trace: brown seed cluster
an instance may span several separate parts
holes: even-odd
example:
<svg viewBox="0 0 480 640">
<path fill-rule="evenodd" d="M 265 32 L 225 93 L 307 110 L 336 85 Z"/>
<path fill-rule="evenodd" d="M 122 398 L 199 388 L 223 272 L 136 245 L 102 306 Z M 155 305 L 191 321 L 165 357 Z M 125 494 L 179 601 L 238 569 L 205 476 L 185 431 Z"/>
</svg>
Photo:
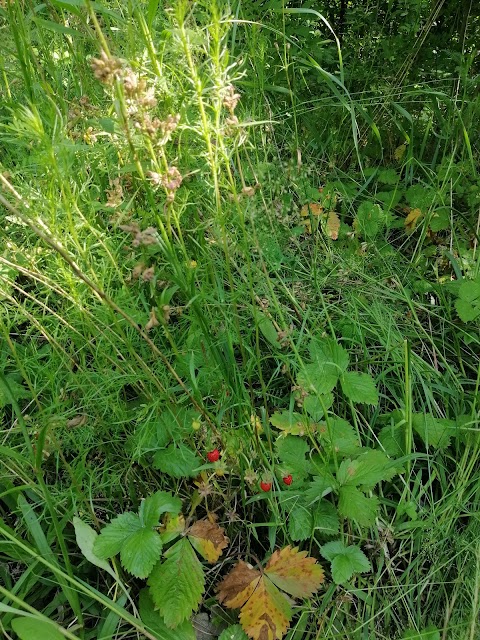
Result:
<svg viewBox="0 0 480 640">
<path fill-rule="evenodd" d="M 100 58 L 93 58 L 91 61 L 91 66 L 95 76 L 95 78 L 104 84 L 111 86 L 116 79 L 120 78 L 122 74 L 123 65 L 122 61 L 118 58 L 108 55 L 102 50 L 100 54 Z"/>
</svg>

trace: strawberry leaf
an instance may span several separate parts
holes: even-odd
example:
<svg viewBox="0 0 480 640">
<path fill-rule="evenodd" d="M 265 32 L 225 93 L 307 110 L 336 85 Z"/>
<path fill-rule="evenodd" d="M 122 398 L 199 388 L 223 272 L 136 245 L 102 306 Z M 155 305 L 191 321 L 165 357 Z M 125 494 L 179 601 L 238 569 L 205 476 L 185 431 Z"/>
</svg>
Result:
<svg viewBox="0 0 480 640">
<path fill-rule="evenodd" d="M 218 640 L 248 640 L 248 637 L 240 625 L 233 625 L 224 630 L 219 637 Z"/>
<path fill-rule="evenodd" d="M 158 610 L 156 610 L 148 588 L 140 590 L 139 607 L 140 617 L 145 626 L 161 640 L 195 640 L 196 636 L 195 631 L 191 622 L 186 620 L 174 629 L 168 628 Z"/>
<path fill-rule="evenodd" d="M 366 497 L 360 490 L 353 486 L 341 486 L 339 492 L 338 512 L 343 516 L 354 521 L 361 526 L 369 526 L 373 524 L 377 515 L 378 507 L 378 498 L 374 497 Z"/>
<path fill-rule="evenodd" d="M 165 624 L 169 627 L 173 628 L 185 621 L 198 606 L 201 600 L 205 584 L 205 579 L 202 566 L 190 543 L 187 538 L 183 538 L 174 544 L 165 554 L 165 560 L 156 565 L 149 577 L 148 582 L 154 603 L 164 614 Z"/>
<path fill-rule="evenodd" d="M 160 514 L 167 513 L 178 514 L 181 510 L 182 504 L 181 500 L 168 492 L 158 491 L 141 502 L 139 512 L 139 517 L 144 527 L 151 528 L 159 525 Z"/>
<path fill-rule="evenodd" d="M 277 440 L 276 445 L 278 456 L 286 468 L 285 470 L 294 475 L 296 480 L 301 480 L 310 472 L 311 468 L 310 461 L 305 458 L 310 449 L 307 443 L 301 438 L 297 436 L 288 436 L 284 438 L 281 437 Z"/>
<path fill-rule="evenodd" d="M 175 478 L 190 477 L 194 476 L 198 468 L 202 463 L 198 456 L 188 447 L 182 443 L 177 445 L 171 445 L 164 449 L 157 451 L 154 460 L 154 464 L 155 468 Z"/>
<path fill-rule="evenodd" d="M 291 539 L 295 541 L 302 541 L 310 538 L 313 532 L 313 516 L 310 509 L 303 505 L 297 503 L 290 512 L 288 518 L 288 532 Z"/>
<path fill-rule="evenodd" d="M 130 535 L 124 542 L 121 549 L 120 556 L 122 565 L 126 571 L 139 578 L 146 578 L 150 573 L 160 557 L 163 545 L 160 536 L 152 529 L 143 528 L 138 531 Z"/>
<path fill-rule="evenodd" d="M 313 514 L 313 522 L 314 530 L 317 531 L 326 536 L 336 535 L 339 530 L 339 520 L 336 508 L 334 506 L 330 501 L 322 500 L 315 508 Z"/>
<path fill-rule="evenodd" d="M 341 541 L 333 541 L 322 546 L 320 550 L 322 556 L 331 562 L 332 578 L 336 584 L 343 584 L 349 581 L 352 576 L 356 573 L 361 573 L 371 571 L 371 565 L 367 558 L 360 548 L 354 545 L 346 547 Z"/>
<path fill-rule="evenodd" d="M 316 339 L 312 340 L 309 346 L 309 349 L 312 361 L 321 364 L 332 364 L 337 368 L 338 374 L 343 373 L 347 368 L 349 364 L 349 356 L 346 350 L 332 338 L 325 338 L 321 339 Z"/>
<path fill-rule="evenodd" d="M 128 537 L 142 528 L 141 522 L 138 516 L 130 511 L 119 515 L 103 528 L 98 537 L 94 543 L 93 551 L 100 559 L 107 559 L 112 557 L 119 553 L 124 543 Z"/>
<path fill-rule="evenodd" d="M 352 371 L 350 371 L 343 374 L 341 381 L 342 390 L 346 397 L 353 401 L 352 402 L 376 405 L 378 404 L 378 393 L 373 378 L 368 374 Z"/>
</svg>

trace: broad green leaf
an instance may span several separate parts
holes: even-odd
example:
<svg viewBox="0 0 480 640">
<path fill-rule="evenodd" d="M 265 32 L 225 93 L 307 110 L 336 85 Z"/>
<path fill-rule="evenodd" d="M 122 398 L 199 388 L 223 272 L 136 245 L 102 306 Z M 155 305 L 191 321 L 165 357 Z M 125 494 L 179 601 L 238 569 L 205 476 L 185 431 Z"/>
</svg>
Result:
<svg viewBox="0 0 480 640">
<path fill-rule="evenodd" d="M 328 427 L 326 423 L 320 424 L 318 428 L 318 434 L 322 441 L 323 448 L 331 455 L 335 453 L 338 457 L 346 455 L 352 455 L 358 452 L 360 446 L 357 434 L 352 426 L 345 420 L 341 418 L 330 418 Z"/>
<path fill-rule="evenodd" d="M 384 216 L 383 211 L 379 205 L 371 201 L 364 201 L 359 207 L 353 223 L 354 229 L 363 237 L 367 239 L 373 239 L 379 232 L 383 226 Z"/>
<path fill-rule="evenodd" d="M 382 169 L 378 172 L 377 181 L 383 184 L 394 185 L 399 182 L 400 178 L 397 172 L 391 168 L 386 169 Z"/>
<path fill-rule="evenodd" d="M 346 350 L 335 340 L 331 338 L 313 339 L 309 346 L 309 351 L 313 362 L 320 364 L 332 364 L 336 366 L 339 374 L 345 372 L 349 364 L 349 356 Z"/>
<path fill-rule="evenodd" d="M 378 404 L 378 393 L 373 378 L 368 374 L 351 371 L 345 373 L 341 379 L 341 384 L 344 395 L 354 402 L 374 405 Z"/>
<path fill-rule="evenodd" d="M 327 410 L 332 406 L 334 400 L 332 392 L 318 396 L 319 395 L 309 395 L 303 399 L 303 408 L 316 423 L 323 418 Z"/>
<path fill-rule="evenodd" d="M 297 375 L 297 385 L 310 394 L 319 395 L 323 395 L 332 391 L 336 386 L 340 373 L 339 369 L 335 365 L 325 363 L 315 362 L 310 364 L 304 365 Z"/>
<path fill-rule="evenodd" d="M 141 502 L 139 512 L 139 517 L 144 527 L 153 527 L 158 526 L 160 517 L 161 514 L 166 513 L 179 514 L 182 507 L 182 502 L 178 497 L 174 497 L 170 492 L 158 491 Z"/>
<path fill-rule="evenodd" d="M 126 539 L 131 535 L 143 527 L 138 516 L 130 511 L 119 515 L 107 525 L 101 531 L 94 543 L 93 549 L 96 556 L 102 559 L 110 558 L 119 553 Z"/>
<path fill-rule="evenodd" d="M 165 554 L 165 560 L 157 564 L 150 575 L 148 582 L 154 603 L 164 614 L 165 624 L 169 627 L 174 628 L 188 618 L 194 610 L 196 610 L 201 600 L 204 589 L 205 579 L 202 566 L 190 543 L 187 538 L 183 538 L 174 544 Z"/>
<path fill-rule="evenodd" d="M 218 640 L 248 640 L 248 637 L 240 625 L 233 625 L 224 630 L 219 636 Z"/>
<path fill-rule="evenodd" d="M 307 507 L 301 504 L 298 504 L 293 507 L 288 516 L 288 531 L 291 539 L 295 541 L 301 541 L 309 539 L 313 532 L 313 518 L 311 510 Z"/>
<path fill-rule="evenodd" d="M 154 460 L 154 464 L 155 468 L 175 478 L 190 477 L 194 476 L 198 468 L 202 463 L 198 456 L 189 448 L 185 445 L 181 443 L 177 445 L 171 445 L 165 449 L 157 451 Z"/>
<path fill-rule="evenodd" d="M 378 507 L 378 498 L 374 497 L 366 497 L 358 488 L 351 486 L 342 486 L 339 490 L 339 495 L 338 510 L 341 515 L 356 522 L 361 526 L 369 526 L 373 524 L 377 515 Z"/>
<path fill-rule="evenodd" d="M 124 569 L 133 575 L 139 578 L 147 578 L 160 557 L 162 549 L 162 541 L 158 533 L 152 529 L 143 528 L 129 536 L 123 543 L 120 553 L 121 562 Z"/>
<path fill-rule="evenodd" d="M 322 556 L 331 562 L 332 578 L 336 584 L 343 584 L 349 581 L 353 574 L 371 571 L 371 564 L 365 555 L 358 546 L 352 545 L 345 547 L 342 541 L 333 541 L 322 546 L 320 550 Z"/>
<path fill-rule="evenodd" d="M 455 302 L 455 306 L 460 319 L 464 322 L 469 322 L 475 320 L 480 314 L 480 276 L 478 276 L 473 280 L 463 280 L 459 288 L 458 298 Z"/>
<path fill-rule="evenodd" d="M 39 26 L 51 31 L 64 35 L 67 34 L 75 37 L 84 35 L 81 32 L 66 26 L 53 21 L 44 19 L 37 17 L 32 17 L 33 21 Z"/>
<path fill-rule="evenodd" d="M 150 593 L 148 588 L 140 590 L 139 607 L 140 617 L 145 626 L 153 633 L 157 636 L 158 640 L 195 640 L 196 636 L 195 631 L 191 622 L 186 620 L 173 629 L 168 628 L 158 610 L 156 610 Z"/>
<path fill-rule="evenodd" d="M 437 627 L 430 625 L 421 631 L 417 631 L 412 629 L 406 630 L 401 637 L 401 640 L 440 640 L 441 634 Z"/>
<path fill-rule="evenodd" d="M 326 536 L 336 535 L 339 531 L 339 527 L 340 525 L 337 511 L 333 504 L 327 500 L 323 500 L 316 505 L 313 510 L 313 526 L 315 531 L 317 531 Z"/>
<path fill-rule="evenodd" d="M 413 428 L 427 446 L 440 449 L 447 447 L 450 443 L 450 437 L 456 430 L 456 426 L 454 420 L 438 419 L 430 414 L 417 413 L 413 415 L 412 420 Z"/>
<path fill-rule="evenodd" d="M 378 436 L 379 441 L 387 454 L 392 457 L 399 457 L 406 454 L 405 444 L 406 440 L 406 432 L 407 422 L 397 425 L 393 424 L 382 428 L 379 433 Z"/>
<path fill-rule="evenodd" d="M 276 443 L 276 447 L 279 458 L 285 467 L 285 471 L 293 474 L 296 480 L 301 480 L 311 471 L 311 464 L 305 457 L 310 449 L 307 443 L 302 438 L 295 436 L 288 436 L 284 438 L 280 437 Z"/>
<path fill-rule="evenodd" d="M 73 522 L 77 543 L 84 557 L 90 562 L 99 568 L 103 569 L 116 579 L 116 575 L 108 562 L 104 559 L 99 558 L 94 551 L 94 545 L 98 535 L 94 529 L 76 516 L 73 516 Z"/>
<path fill-rule="evenodd" d="M 65 640 L 65 636 L 59 631 L 54 623 L 48 622 L 30 617 L 20 617 L 12 619 L 11 624 L 12 628 L 18 636 L 20 640 Z"/>
<path fill-rule="evenodd" d="M 411 187 L 407 190 L 405 196 L 408 203 L 412 208 L 418 208 L 425 212 L 431 207 L 433 206 L 437 198 L 437 192 L 432 188 L 426 185 L 419 184 Z"/>
<path fill-rule="evenodd" d="M 429 225 L 430 229 L 434 232 L 445 230 L 450 228 L 451 221 L 450 216 L 449 210 L 445 209 L 439 209 L 433 212 L 429 220 Z"/>
<path fill-rule="evenodd" d="M 331 493 L 333 486 L 336 484 L 332 474 L 326 471 L 320 475 L 316 475 L 308 485 L 304 492 L 305 504 L 310 505 L 321 500 L 325 496 Z"/>
<path fill-rule="evenodd" d="M 21 377 L 17 374 L 2 374 L 0 370 L 0 409 L 1 409 L 12 403 L 12 395 L 14 400 L 27 399 L 31 397 L 31 393 L 20 383 Z"/>
<path fill-rule="evenodd" d="M 364 490 L 371 489 L 380 482 L 385 480 L 389 480 L 396 474 L 395 463 L 388 459 L 386 455 L 382 452 L 377 450 L 368 450 L 363 453 L 355 460 L 343 460 L 337 472 L 337 479 L 340 485 L 362 486 Z"/>
<path fill-rule="evenodd" d="M 271 320 L 263 314 L 257 313 L 256 316 L 256 321 L 262 335 L 271 345 L 277 349 L 279 349 L 281 346 L 280 342 L 278 338 L 278 334 Z"/>
</svg>

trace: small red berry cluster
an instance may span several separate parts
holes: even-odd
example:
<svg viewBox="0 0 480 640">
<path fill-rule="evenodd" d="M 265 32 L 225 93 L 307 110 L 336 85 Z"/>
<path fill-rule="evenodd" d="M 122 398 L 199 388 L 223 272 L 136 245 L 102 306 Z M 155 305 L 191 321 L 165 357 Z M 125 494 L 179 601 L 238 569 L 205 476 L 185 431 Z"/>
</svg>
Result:
<svg viewBox="0 0 480 640">
<path fill-rule="evenodd" d="M 220 452 L 217 447 L 207 453 L 207 460 L 211 463 L 217 462 L 220 457 Z M 260 485 L 261 490 L 265 492 L 269 492 L 272 487 L 272 482 L 262 481 L 261 480 Z M 289 486 L 293 483 L 293 478 L 291 474 L 290 474 L 282 478 L 285 485 Z"/>
</svg>

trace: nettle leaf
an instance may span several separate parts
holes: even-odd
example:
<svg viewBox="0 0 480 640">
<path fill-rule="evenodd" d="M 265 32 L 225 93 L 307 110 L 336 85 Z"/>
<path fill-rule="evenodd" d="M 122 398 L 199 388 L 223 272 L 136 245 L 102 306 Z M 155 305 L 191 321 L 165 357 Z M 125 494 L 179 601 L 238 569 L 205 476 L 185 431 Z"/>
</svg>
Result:
<svg viewBox="0 0 480 640">
<path fill-rule="evenodd" d="M 390 480 L 397 472 L 394 461 L 389 460 L 383 452 L 376 450 L 368 450 L 360 455 L 357 459 L 353 460 L 348 459 L 342 461 L 336 475 L 338 483 L 341 485 L 362 486 L 363 491 L 373 489 L 375 485 L 384 480 Z"/>
<path fill-rule="evenodd" d="M 289 600 L 282 591 L 299 598 L 309 597 L 317 590 L 324 580 L 323 568 L 316 563 L 315 559 L 307 556 L 307 552 L 288 546 L 273 553 L 262 573 L 241 560 L 219 585 L 218 598 L 221 604 L 234 609 L 240 608 L 240 622 L 247 635 L 254 640 L 262 640 L 266 638 L 280 640 L 288 629 L 293 613 Z"/>
<path fill-rule="evenodd" d="M 333 390 L 337 384 L 340 372 L 336 365 L 323 362 L 316 362 L 304 365 L 297 375 L 297 385 L 310 394 L 321 395 L 327 394 Z"/>
<path fill-rule="evenodd" d="M 155 454 L 154 463 L 155 468 L 175 478 L 192 477 L 196 474 L 196 470 L 201 466 L 202 462 L 198 456 L 188 447 L 181 443 L 177 445 L 171 445 L 165 449 L 161 449 Z"/>
<path fill-rule="evenodd" d="M 318 434 L 322 442 L 323 449 L 336 454 L 337 456 L 352 455 L 358 452 L 360 445 L 356 431 L 347 421 L 341 418 L 330 418 L 328 426 L 325 422 L 318 426 Z"/>
<path fill-rule="evenodd" d="M 191 622 L 186 620 L 174 629 L 167 628 L 163 618 L 155 607 L 154 603 L 148 588 L 140 590 L 139 605 L 139 611 L 140 617 L 145 626 L 158 637 L 158 640 L 196 640 L 196 634 L 193 626 Z"/>
<path fill-rule="evenodd" d="M 148 583 L 154 603 L 164 614 L 165 624 L 169 627 L 173 628 L 185 621 L 197 609 L 202 597 L 205 585 L 205 579 L 202 566 L 192 546 L 187 538 L 183 538 L 174 544 L 165 554 L 165 560 L 156 565 L 149 577 Z"/>
<path fill-rule="evenodd" d="M 206 519 L 195 522 L 193 526 L 188 529 L 187 534 L 192 545 L 202 556 L 206 560 L 213 563 L 217 561 L 221 555 L 224 549 L 228 546 L 229 540 L 225 535 L 224 529 L 217 524 Z"/>
<path fill-rule="evenodd" d="M 379 502 L 377 497 L 367 497 L 357 488 L 353 486 L 342 486 L 339 490 L 338 512 L 344 517 L 354 521 L 361 526 L 369 526 L 373 524 L 377 515 Z"/>
<path fill-rule="evenodd" d="M 334 505 L 330 502 L 326 500 L 323 500 L 316 506 L 313 512 L 313 526 L 315 531 L 319 531 L 323 535 L 328 536 L 335 535 L 339 532 L 340 524 L 337 511 Z"/>
<path fill-rule="evenodd" d="M 336 584 L 343 584 L 349 581 L 355 573 L 360 573 L 367 572 L 372 570 L 371 565 L 368 559 L 358 546 L 352 545 L 347 547 L 340 541 L 334 541 L 321 546 L 320 551 L 323 557 L 331 562 L 332 578 Z"/>
<path fill-rule="evenodd" d="M 310 430 L 315 430 L 316 426 L 313 422 L 306 420 L 302 414 L 294 412 L 284 411 L 279 412 L 277 411 L 271 416 L 269 420 L 271 424 L 285 433 L 285 434 L 298 435 L 302 436 Z"/>
<path fill-rule="evenodd" d="M 119 515 L 103 528 L 95 541 L 93 551 L 100 559 L 108 559 L 118 554 L 127 538 L 142 528 L 142 524 L 138 516 L 130 511 Z"/>
<path fill-rule="evenodd" d="M 178 514 L 180 513 L 182 506 L 182 502 L 178 497 L 174 497 L 170 492 L 158 491 L 144 500 L 143 500 L 140 506 L 139 513 L 140 519 L 144 527 L 154 527 L 158 526 L 161 514 L 165 513 Z"/>
<path fill-rule="evenodd" d="M 288 531 L 291 539 L 295 541 L 301 541 L 309 539 L 313 533 L 313 516 L 312 512 L 309 508 L 302 504 L 297 503 L 290 511 L 288 517 Z"/>
<path fill-rule="evenodd" d="M 354 229 L 362 236 L 367 239 L 374 238 L 380 231 L 383 225 L 384 219 L 384 213 L 381 207 L 377 204 L 371 201 L 364 201 L 359 207 L 353 223 Z"/>
<path fill-rule="evenodd" d="M 276 443 L 276 447 L 278 456 L 288 472 L 293 474 L 296 480 L 301 480 L 305 478 L 311 470 L 311 466 L 310 461 L 305 458 L 310 449 L 307 443 L 302 438 L 295 436 L 288 436 L 284 438 L 280 437 Z"/>
<path fill-rule="evenodd" d="M 126 571 L 139 578 L 147 578 L 160 557 L 163 545 L 160 537 L 157 532 L 152 529 L 143 528 L 138 531 L 130 535 L 123 543 L 120 553 L 120 557 L 122 565 Z"/>
<path fill-rule="evenodd" d="M 310 342 L 309 349 L 310 355 L 313 362 L 321 364 L 331 364 L 335 365 L 339 373 L 343 373 L 348 368 L 349 362 L 349 357 L 348 353 L 337 341 L 332 338 L 327 337 L 320 339 L 315 339 Z"/>
<path fill-rule="evenodd" d="M 438 419 L 428 413 L 426 414 L 418 414 L 413 414 L 412 421 L 412 425 L 414 430 L 421 438 L 427 447 L 430 446 L 437 449 L 441 449 L 450 445 L 450 438 L 456 431 L 456 424 L 454 420 Z"/>
<path fill-rule="evenodd" d="M 369 374 L 351 371 L 345 373 L 341 379 L 341 384 L 344 395 L 354 402 L 374 405 L 378 404 L 378 392 L 373 379 Z"/>
</svg>

